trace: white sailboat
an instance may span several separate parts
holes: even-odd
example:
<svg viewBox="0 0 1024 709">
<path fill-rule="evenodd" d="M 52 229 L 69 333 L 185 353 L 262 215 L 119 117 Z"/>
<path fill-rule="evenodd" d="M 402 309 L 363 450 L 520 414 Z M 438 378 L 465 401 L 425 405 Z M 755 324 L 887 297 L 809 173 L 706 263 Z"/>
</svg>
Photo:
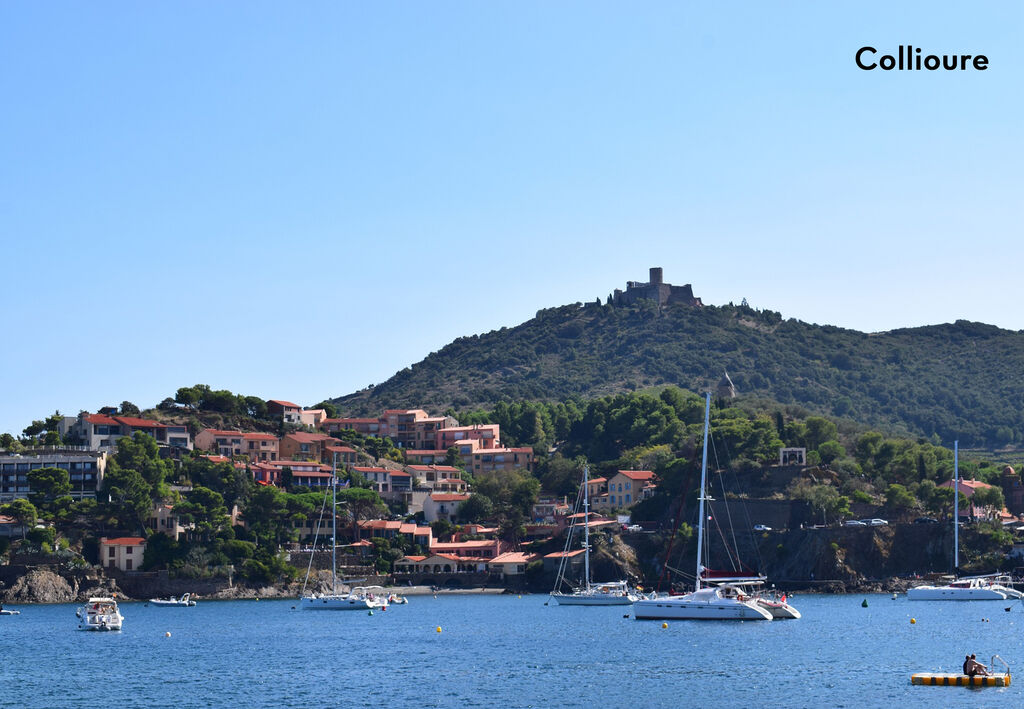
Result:
<svg viewBox="0 0 1024 709">
<path fill-rule="evenodd" d="M 908 589 L 907 596 L 909 600 L 952 600 L 957 601 L 980 600 L 1002 600 L 1022 598 L 1024 594 L 1009 586 L 1010 578 L 1004 575 L 998 575 L 958 578 L 959 568 L 958 538 L 959 526 L 959 503 L 958 450 L 958 441 L 954 441 L 954 476 L 953 480 L 954 500 L 954 577 L 950 583 L 943 585 L 922 585 Z"/>
<path fill-rule="evenodd" d="M 676 619 L 711 620 L 723 619 L 738 620 L 773 620 L 773 613 L 760 605 L 754 595 L 742 585 L 726 582 L 702 587 L 702 581 L 705 577 L 706 568 L 702 562 L 704 526 L 705 520 L 706 480 L 710 410 L 710 393 L 706 393 L 704 439 L 700 487 L 695 588 L 693 592 L 677 596 L 660 596 L 636 601 L 632 606 L 635 619 L 661 620 Z"/>
<path fill-rule="evenodd" d="M 554 589 L 549 595 L 559 605 L 605 606 L 620 605 L 630 605 L 644 596 L 629 586 L 626 580 L 601 583 L 593 583 L 591 579 L 589 533 L 589 497 L 588 492 L 589 471 L 588 466 L 584 466 L 583 486 L 584 534 L 584 586 L 565 592 L 559 590 L 567 583 L 566 572 L 568 565 L 568 552 L 571 547 L 574 524 L 569 530 L 565 550 L 562 557 Z"/>
<path fill-rule="evenodd" d="M 303 594 L 300 600 L 300 609 L 305 610 L 360 610 L 387 609 L 387 596 L 383 594 L 379 595 L 373 592 L 366 592 L 364 588 L 356 589 L 350 592 L 339 592 L 336 568 L 337 526 L 336 492 L 337 486 L 336 455 L 332 470 L 332 567 L 331 571 L 332 587 L 331 593 L 323 594 L 311 593 L 307 595 L 304 590 L 312 567 L 312 552 L 309 566 L 303 588 Z"/>
</svg>

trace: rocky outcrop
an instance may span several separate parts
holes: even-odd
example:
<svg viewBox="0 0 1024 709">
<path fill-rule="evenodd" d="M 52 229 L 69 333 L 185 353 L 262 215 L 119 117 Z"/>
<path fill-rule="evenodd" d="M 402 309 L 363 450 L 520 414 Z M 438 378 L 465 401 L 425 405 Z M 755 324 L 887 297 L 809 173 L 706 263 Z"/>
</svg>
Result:
<svg viewBox="0 0 1024 709">
<path fill-rule="evenodd" d="M 5 602 L 24 603 L 61 603 L 72 602 L 76 600 L 78 590 L 77 585 L 73 586 L 62 576 L 47 568 L 37 568 L 31 570 L 25 575 L 17 579 L 10 588 L 4 590 L 2 597 Z"/>
</svg>

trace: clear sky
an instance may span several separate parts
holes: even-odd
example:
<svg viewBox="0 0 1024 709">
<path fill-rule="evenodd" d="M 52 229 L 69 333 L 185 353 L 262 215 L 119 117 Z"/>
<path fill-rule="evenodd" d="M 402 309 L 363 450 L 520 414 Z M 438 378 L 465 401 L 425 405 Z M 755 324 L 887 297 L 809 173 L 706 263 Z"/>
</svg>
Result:
<svg viewBox="0 0 1024 709">
<path fill-rule="evenodd" d="M 20 432 L 32 419 L 132 401 L 144 409 L 192 383 L 309 405 L 383 380 L 457 337 L 523 323 L 540 308 L 596 299 L 661 265 L 668 283 L 690 284 L 706 304 L 747 301 L 800 320 L 872 331 L 969 319 L 1024 330 L 1020 301 L 1024 3 L 1000 3 L 620 3 L 518 0 L 511 2 L 137 2 L 0 4 L 0 300 L 0 431 Z M 865 72 L 852 59 L 861 45 L 893 53 L 903 43 L 927 52 L 987 54 L 985 72 Z"/>
</svg>

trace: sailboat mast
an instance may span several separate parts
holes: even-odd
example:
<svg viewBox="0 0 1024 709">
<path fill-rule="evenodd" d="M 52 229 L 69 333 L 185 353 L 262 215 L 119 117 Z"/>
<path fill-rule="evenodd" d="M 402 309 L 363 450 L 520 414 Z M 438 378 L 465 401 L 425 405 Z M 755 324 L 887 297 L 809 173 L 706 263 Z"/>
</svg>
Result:
<svg viewBox="0 0 1024 709">
<path fill-rule="evenodd" d="M 703 451 L 702 455 L 701 478 L 699 498 L 698 534 L 697 543 L 697 561 L 695 590 L 699 591 L 701 587 L 701 578 L 703 569 L 701 561 L 702 557 L 704 520 L 705 510 L 705 493 L 707 462 L 710 406 L 710 392 L 706 392 Z"/>
<path fill-rule="evenodd" d="M 336 493 L 337 483 L 336 479 L 337 475 L 336 467 L 337 461 L 337 453 L 333 455 L 332 470 L 332 593 L 336 596 L 337 592 L 336 557 L 337 542 L 336 535 L 337 516 L 336 507 Z"/>
<path fill-rule="evenodd" d="M 958 440 L 954 442 L 954 572 L 955 576 L 959 577 L 958 542 L 959 516 L 959 506 L 958 508 L 959 492 L 958 461 Z"/>
<path fill-rule="evenodd" d="M 584 519 L 585 541 L 584 545 L 585 553 L 584 561 L 585 567 L 585 582 L 588 593 L 591 587 L 591 580 L 589 560 L 590 549 L 589 544 L 589 491 L 588 487 L 589 473 L 589 465 L 584 465 Z"/>
</svg>

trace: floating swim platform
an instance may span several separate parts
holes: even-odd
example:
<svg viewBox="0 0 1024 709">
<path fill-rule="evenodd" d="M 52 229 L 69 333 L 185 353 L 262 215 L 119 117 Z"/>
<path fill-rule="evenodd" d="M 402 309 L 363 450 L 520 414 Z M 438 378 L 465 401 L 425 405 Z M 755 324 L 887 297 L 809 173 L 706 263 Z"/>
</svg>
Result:
<svg viewBox="0 0 1024 709">
<path fill-rule="evenodd" d="M 916 673 L 911 675 L 911 684 L 916 685 L 943 686 L 1009 686 L 1011 682 L 1011 677 L 1009 673 L 986 676 L 977 675 L 973 677 L 963 674 L 941 673 Z"/>
</svg>

